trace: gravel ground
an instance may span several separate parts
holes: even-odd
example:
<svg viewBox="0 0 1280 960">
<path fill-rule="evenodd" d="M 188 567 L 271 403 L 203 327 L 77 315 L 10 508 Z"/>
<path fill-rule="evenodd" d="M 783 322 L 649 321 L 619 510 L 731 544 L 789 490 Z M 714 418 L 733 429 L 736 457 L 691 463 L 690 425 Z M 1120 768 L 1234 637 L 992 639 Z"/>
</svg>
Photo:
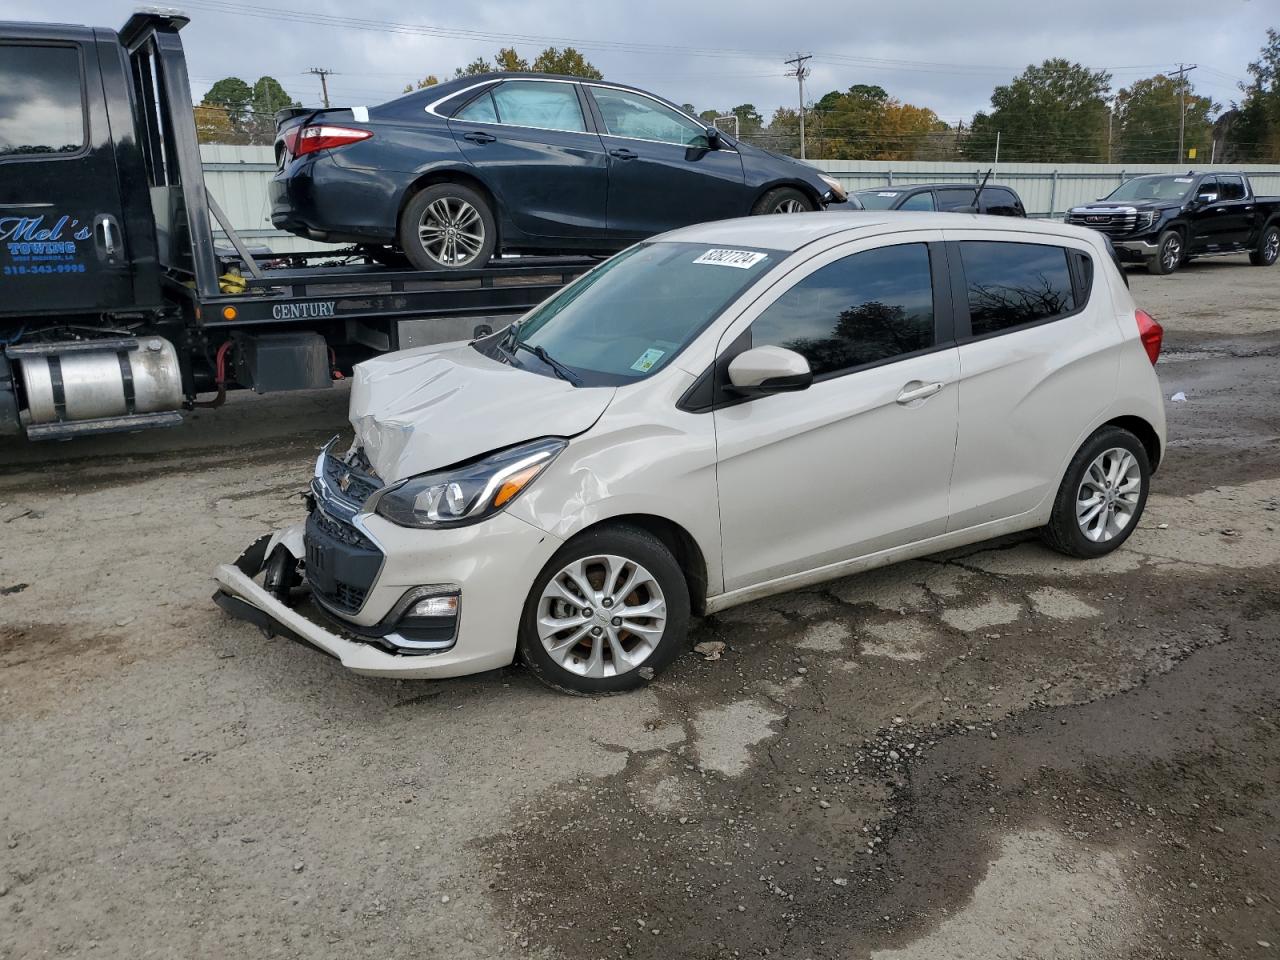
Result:
<svg viewBox="0 0 1280 960">
<path fill-rule="evenodd" d="M 1280 331 L 1274 308 L 1280 273 L 1216 259 L 1163 279 L 1132 274 L 1136 299 L 1166 324 L 1168 352 L 1158 368 L 1169 404 L 1171 445 L 1140 528 L 1125 549 L 1098 563 L 1070 562 L 1019 536 L 769 599 L 696 624 L 694 640 L 726 645 L 717 661 L 691 653 L 648 689 L 622 698 L 572 699 L 547 692 L 518 667 L 452 682 L 419 683 L 355 678 L 313 652 L 226 618 L 209 602 L 211 569 L 269 527 L 296 516 L 316 446 L 344 426 L 345 391 L 262 398 L 243 396 L 172 431 L 48 446 L 0 446 L 0 956 L 529 957 L 998 958 L 1261 957 L 1280 955 Z"/>
</svg>

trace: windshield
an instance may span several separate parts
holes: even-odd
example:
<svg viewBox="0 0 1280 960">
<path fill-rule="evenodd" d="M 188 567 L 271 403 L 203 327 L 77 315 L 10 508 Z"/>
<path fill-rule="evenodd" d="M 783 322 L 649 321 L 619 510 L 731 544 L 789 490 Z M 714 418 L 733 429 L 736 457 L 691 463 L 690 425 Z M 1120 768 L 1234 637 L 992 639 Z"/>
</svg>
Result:
<svg viewBox="0 0 1280 960">
<path fill-rule="evenodd" d="M 1105 199 L 1110 200 L 1175 200 L 1182 199 L 1191 190 L 1195 177 L 1173 176 L 1149 176 L 1135 178 L 1126 182 Z"/>
<path fill-rule="evenodd" d="M 634 246 L 591 271 L 529 314 L 519 325 L 510 346 L 521 365 L 532 360 L 538 347 L 554 362 L 568 368 L 584 385 L 618 385 L 637 381 L 663 368 L 746 287 L 786 256 L 778 251 L 741 247 L 713 247 L 705 243 L 651 242 Z M 523 353 L 517 344 L 531 348 Z"/>
<path fill-rule="evenodd" d="M 880 190 L 869 190 L 859 191 L 854 194 L 867 210 L 883 210 L 890 209 L 902 194 L 904 191 Z"/>
</svg>

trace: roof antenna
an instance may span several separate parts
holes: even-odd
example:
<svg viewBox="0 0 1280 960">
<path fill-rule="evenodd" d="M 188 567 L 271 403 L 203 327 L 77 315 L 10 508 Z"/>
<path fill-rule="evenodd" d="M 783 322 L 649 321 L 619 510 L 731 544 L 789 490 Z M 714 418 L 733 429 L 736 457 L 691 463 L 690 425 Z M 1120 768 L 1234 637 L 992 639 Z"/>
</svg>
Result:
<svg viewBox="0 0 1280 960">
<path fill-rule="evenodd" d="M 973 203 L 973 212 L 976 213 L 980 210 L 979 202 L 981 194 L 993 172 L 993 168 L 989 168 L 987 172 L 976 191 Z"/>
</svg>

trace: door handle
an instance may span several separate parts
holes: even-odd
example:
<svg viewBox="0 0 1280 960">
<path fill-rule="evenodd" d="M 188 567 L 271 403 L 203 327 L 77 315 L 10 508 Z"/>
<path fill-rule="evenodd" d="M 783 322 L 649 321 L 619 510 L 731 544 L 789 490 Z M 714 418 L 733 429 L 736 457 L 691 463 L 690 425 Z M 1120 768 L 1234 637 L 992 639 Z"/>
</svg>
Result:
<svg viewBox="0 0 1280 960">
<path fill-rule="evenodd" d="M 117 221 L 113 216 L 100 214 L 95 219 L 95 241 L 99 249 L 100 258 L 113 263 L 122 251 L 121 237 Z"/>
<path fill-rule="evenodd" d="M 485 132 L 475 131 L 464 134 L 464 139 L 477 144 L 482 144 L 494 142 L 497 138 L 493 135 Z"/>
<path fill-rule="evenodd" d="M 905 385 L 896 399 L 897 404 L 906 405 L 918 400 L 923 400 L 939 392 L 943 386 L 942 382 L 924 383 L 913 381 Z"/>
<path fill-rule="evenodd" d="M 625 148 L 616 148 L 609 151 L 609 155 L 618 159 L 627 160 L 634 159 L 639 155 L 632 150 Z"/>
</svg>

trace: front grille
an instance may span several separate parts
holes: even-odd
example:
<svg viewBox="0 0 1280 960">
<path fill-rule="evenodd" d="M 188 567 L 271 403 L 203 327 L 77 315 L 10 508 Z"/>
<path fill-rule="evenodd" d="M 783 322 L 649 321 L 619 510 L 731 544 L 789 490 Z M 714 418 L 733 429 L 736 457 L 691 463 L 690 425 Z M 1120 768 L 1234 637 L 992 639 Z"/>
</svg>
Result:
<svg viewBox="0 0 1280 960">
<path fill-rule="evenodd" d="M 357 529 L 351 525 L 332 518 L 321 510 L 316 510 L 313 515 L 316 527 L 334 539 L 351 546 L 369 550 L 376 549 L 375 545 Z"/>
<path fill-rule="evenodd" d="M 308 517 L 304 535 L 306 580 L 318 600 L 325 606 L 339 612 L 354 614 L 361 610 L 381 568 L 383 555 L 376 545 L 352 525 L 329 515 L 317 506 Z"/>
<path fill-rule="evenodd" d="M 1138 227 L 1140 216 L 1136 210 L 1128 209 L 1109 211 L 1070 211 L 1066 217 L 1066 223 L 1089 227 L 1111 236 L 1119 236 L 1133 232 Z"/>
<path fill-rule="evenodd" d="M 323 459 L 322 470 L 324 481 L 331 495 L 344 501 L 354 508 L 359 508 L 382 485 L 376 476 L 357 467 L 349 465 L 330 453 L 326 453 Z"/>
</svg>

